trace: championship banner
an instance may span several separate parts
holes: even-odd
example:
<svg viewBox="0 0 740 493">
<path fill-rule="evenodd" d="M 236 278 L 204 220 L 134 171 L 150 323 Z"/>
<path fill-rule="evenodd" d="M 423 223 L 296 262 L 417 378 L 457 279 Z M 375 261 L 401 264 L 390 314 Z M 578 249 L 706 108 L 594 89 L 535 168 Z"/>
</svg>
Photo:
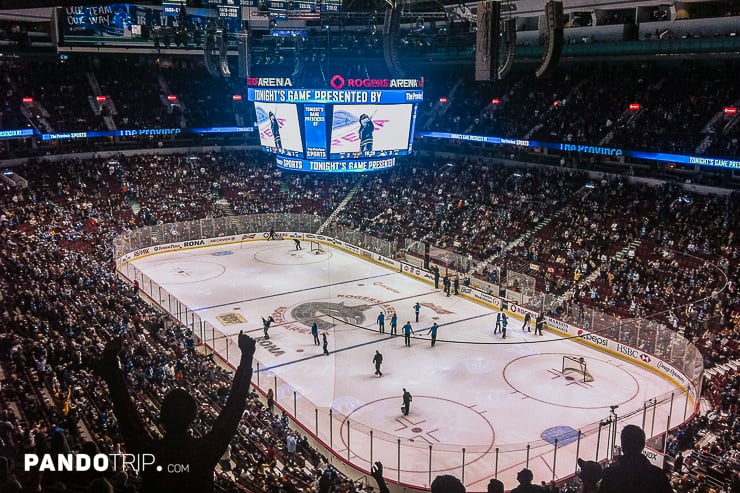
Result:
<svg viewBox="0 0 740 493">
<path fill-rule="evenodd" d="M 67 6 L 62 12 L 61 26 L 65 35 L 100 37 L 130 37 L 132 21 L 130 13 L 130 5 L 123 3 L 116 3 L 107 5 Z"/>
</svg>

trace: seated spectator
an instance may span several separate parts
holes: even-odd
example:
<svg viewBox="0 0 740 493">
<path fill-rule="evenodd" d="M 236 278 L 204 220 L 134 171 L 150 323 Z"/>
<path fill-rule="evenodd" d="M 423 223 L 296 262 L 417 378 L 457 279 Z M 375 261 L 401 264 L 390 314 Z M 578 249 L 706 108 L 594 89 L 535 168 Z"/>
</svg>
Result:
<svg viewBox="0 0 740 493">
<path fill-rule="evenodd" d="M 598 483 L 602 480 L 603 472 L 601 466 L 598 462 L 592 461 L 585 461 L 580 458 L 577 461 L 580 468 L 578 475 L 583 484 L 582 493 L 596 493 L 598 490 Z"/>
<path fill-rule="evenodd" d="M 642 453 L 645 446 L 645 433 L 641 428 L 635 425 L 626 425 L 621 431 L 621 441 L 622 455 L 616 457 L 615 462 L 603 472 L 603 478 L 599 488 L 599 493 L 673 493 L 673 490 L 663 470 L 653 465 L 649 461 Z"/>
<path fill-rule="evenodd" d="M 431 483 L 431 493 L 465 493 L 466 489 L 460 480 L 454 476 L 446 474 L 437 476 Z"/>
<path fill-rule="evenodd" d="M 519 486 L 518 486 L 511 491 L 511 493 L 545 493 L 542 487 L 538 485 L 532 483 L 534 477 L 532 471 L 525 468 L 520 471 L 517 475 L 517 481 L 519 482 Z"/>
<path fill-rule="evenodd" d="M 504 484 L 499 480 L 494 478 L 489 481 L 487 488 L 487 493 L 504 493 L 505 487 L 504 489 Z"/>
</svg>

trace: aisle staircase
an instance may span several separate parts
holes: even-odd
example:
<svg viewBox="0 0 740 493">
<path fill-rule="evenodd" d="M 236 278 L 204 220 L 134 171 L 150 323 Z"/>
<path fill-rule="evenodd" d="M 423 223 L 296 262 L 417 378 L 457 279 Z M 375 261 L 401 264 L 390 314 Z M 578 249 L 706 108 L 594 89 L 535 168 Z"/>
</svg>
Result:
<svg viewBox="0 0 740 493">
<path fill-rule="evenodd" d="M 220 198 L 214 202 L 221 207 L 223 211 L 223 216 L 226 220 L 229 227 L 236 231 L 238 228 L 239 223 L 236 215 L 228 200 L 224 198 Z"/>
<path fill-rule="evenodd" d="M 339 214 L 346 206 L 352 198 L 356 195 L 360 188 L 359 184 L 352 189 L 350 191 L 347 195 L 339 204 L 322 225 L 318 229 L 315 234 L 321 234 L 335 219 Z"/>
<path fill-rule="evenodd" d="M 565 210 L 572 199 L 580 195 L 585 195 L 588 193 L 587 188 L 584 186 L 572 194 L 571 198 L 562 203 L 560 208 L 550 216 L 539 222 L 535 226 L 506 245 L 503 249 L 503 254 L 518 246 L 522 243 L 526 241 L 554 220 L 558 218 Z"/>
<path fill-rule="evenodd" d="M 612 260 L 619 261 L 626 257 L 630 250 L 636 250 L 642 242 L 642 238 L 636 238 L 629 243 L 612 257 Z"/>
<path fill-rule="evenodd" d="M 595 269 L 586 276 L 580 279 L 572 288 L 562 295 L 557 298 L 556 303 L 561 304 L 567 298 L 571 297 L 577 287 L 583 286 L 587 286 L 600 275 L 600 269 Z M 610 258 L 614 261 L 619 261 L 626 257 L 628 252 L 633 249 L 636 250 L 638 246 L 642 243 L 642 239 L 639 238 L 632 241 Z"/>
</svg>

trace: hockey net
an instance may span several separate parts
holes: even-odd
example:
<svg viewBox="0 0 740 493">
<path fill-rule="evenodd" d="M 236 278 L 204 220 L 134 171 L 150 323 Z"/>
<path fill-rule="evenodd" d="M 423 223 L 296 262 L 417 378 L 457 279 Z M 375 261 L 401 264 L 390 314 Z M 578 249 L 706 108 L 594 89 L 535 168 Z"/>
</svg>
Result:
<svg viewBox="0 0 740 493">
<path fill-rule="evenodd" d="M 316 241 L 310 241 L 310 251 L 312 254 L 321 255 L 326 253 L 326 252 L 323 246 L 320 242 Z"/>
<path fill-rule="evenodd" d="M 584 357 L 580 356 L 574 356 L 564 355 L 562 361 L 562 368 L 561 373 L 566 376 L 575 372 L 583 382 L 593 382 L 594 378 L 588 370 L 588 365 Z"/>
</svg>

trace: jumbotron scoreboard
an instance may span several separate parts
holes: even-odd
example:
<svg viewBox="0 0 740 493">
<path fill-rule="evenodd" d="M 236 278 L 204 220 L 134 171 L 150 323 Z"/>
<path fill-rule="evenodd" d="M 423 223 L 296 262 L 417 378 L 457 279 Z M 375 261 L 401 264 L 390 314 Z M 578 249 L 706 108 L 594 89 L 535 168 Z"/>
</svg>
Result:
<svg viewBox="0 0 740 493">
<path fill-rule="evenodd" d="M 418 104 L 423 101 L 423 79 L 357 79 L 334 75 L 328 88 L 296 88 L 290 78 L 248 78 L 248 99 L 254 103 L 261 146 L 266 151 L 275 154 L 277 166 L 286 169 L 314 172 L 363 172 L 390 168 L 395 165 L 397 157 L 409 154 L 412 150 Z"/>
</svg>

